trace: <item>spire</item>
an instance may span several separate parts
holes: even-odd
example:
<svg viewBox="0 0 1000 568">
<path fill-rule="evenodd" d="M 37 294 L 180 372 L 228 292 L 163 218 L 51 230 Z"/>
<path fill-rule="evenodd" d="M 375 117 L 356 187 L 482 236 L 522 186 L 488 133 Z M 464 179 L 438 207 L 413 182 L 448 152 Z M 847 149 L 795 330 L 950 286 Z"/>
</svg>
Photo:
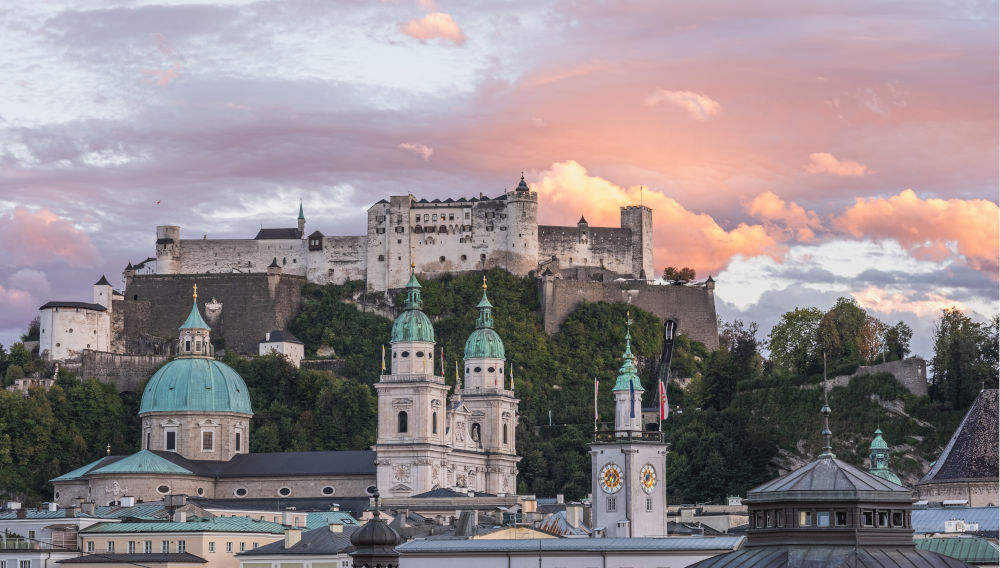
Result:
<svg viewBox="0 0 1000 568">
<path fill-rule="evenodd" d="M 482 298 L 477 306 L 479 312 L 479 316 L 477 322 L 477 329 L 482 328 L 493 328 L 492 305 L 488 299 L 486 291 L 487 289 L 487 284 L 486 277 L 484 274 L 482 287 L 483 291 Z"/>
<path fill-rule="evenodd" d="M 421 287 L 413 272 L 413 267 L 411 263 L 411 273 L 409 281 L 406 285 L 407 295 L 404 304 L 404 309 L 409 310 L 414 309 L 418 310 L 422 308 L 422 301 L 420 293 Z"/>
<path fill-rule="evenodd" d="M 637 373 L 637 368 L 635 365 L 635 357 L 631 350 L 631 343 L 630 328 L 632 321 L 629 310 L 627 314 L 626 344 L 625 351 L 622 356 L 624 361 L 619 370 L 619 375 L 615 385 L 612 391 L 625 390 L 632 390 L 636 392 L 642 392 L 644 391 Z"/>
<path fill-rule="evenodd" d="M 824 404 L 820 411 L 824 417 L 824 426 L 822 433 L 824 440 L 823 453 L 818 457 L 832 459 L 836 457 L 832 452 L 832 433 L 829 427 L 829 417 L 831 413 L 831 407 L 828 405 L 826 387 L 824 383 Z"/>
<path fill-rule="evenodd" d="M 520 181 L 516 188 L 516 191 L 529 191 L 529 188 L 530 189 L 526 183 L 523 170 L 522 169 Z"/>
<path fill-rule="evenodd" d="M 298 214 L 298 219 L 303 220 L 305 219 L 304 214 L 302 202 L 301 198 L 300 201 L 300 206 Z"/>
<path fill-rule="evenodd" d="M 200 313 L 197 303 L 197 283 L 193 287 L 193 303 L 190 314 L 179 329 L 210 329 L 210 326 L 205 322 Z"/>
<path fill-rule="evenodd" d="M 889 453 L 889 449 L 888 445 L 882 437 L 882 432 L 880 428 L 875 429 L 875 436 L 870 445 L 869 450 L 870 466 L 867 472 L 892 482 L 898 485 L 903 485 L 898 477 L 888 469 Z"/>
</svg>

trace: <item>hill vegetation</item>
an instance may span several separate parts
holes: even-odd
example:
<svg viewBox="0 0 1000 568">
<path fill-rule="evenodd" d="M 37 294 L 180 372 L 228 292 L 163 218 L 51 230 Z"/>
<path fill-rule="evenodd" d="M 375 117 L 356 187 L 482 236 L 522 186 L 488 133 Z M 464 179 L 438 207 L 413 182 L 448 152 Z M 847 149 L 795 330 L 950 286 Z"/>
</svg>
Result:
<svg viewBox="0 0 1000 568">
<path fill-rule="evenodd" d="M 792 310 L 763 339 L 755 323 L 729 322 L 720 327 L 720 348 L 712 352 L 682 334 L 676 340 L 668 395 L 673 413 L 662 425 L 671 446 L 665 475 L 670 503 L 720 501 L 727 495 L 745 495 L 748 489 L 819 454 L 824 352 L 830 375 L 851 373 L 859 364 L 904 357 L 908 351 L 908 327 L 881 323 L 844 298 L 826 312 L 813 308 Z M 581 499 L 591 491 L 589 445 L 593 430 L 593 380 L 599 379 L 599 429 L 613 424 L 613 400 L 610 390 L 621 364 L 629 305 L 584 302 L 568 317 L 558 334 L 549 338 L 543 330 L 535 281 L 493 269 L 487 275 L 496 328 L 504 341 L 516 395 L 521 399 L 516 442 L 521 461 L 518 492 Z M 293 368 L 279 356 L 243 358 L 229 352 L 223 359 L 243 376 L 250 389 L 254 411 L 251 451 L 283 451 L 364 449 L 375 443 L 376 401 L 372 386 L 381 372 L 382 345 L 388 342 L 392 321 L 359 306 L 360 282 L 337 286 L 305 285 L 303 308 L 291 328 L 313 357 L 320 346 L 332 347 L 343 362 L 338 376 L 326 371 Z M 944 312 L 936 341 L 935 378 L 930 397 L 915 397 L 888 375 L 863 376 L 829 392 L 835 453 L 848 462 L 864 467 L 873 430 L 880 426 L 893 451 L 891 466 L 904 480 L 915 481 L 939 453 L 980 386 L 996 386 L 996 321 L 979 325 L 957 311 Z M 94 380 L 79 381 L 63 370 L 54 388 L 30 393 L 0 392 L 0 487 L 10 496 L 36 503 L 52 496 L 47 480 L 99 458 L 107 452 L 128 453 L 139 449 L 138 393 L 121 393 Z M 446 382 L 453 385 L 466 338 L 474 328 L 483 280 L 476 274 L 423 281 L 424 311 L 432 318 Z M 632 351 L 637 355 L 646 406 L 655 406 L 655 368 L 663 343 L 662 325 L 654 315 L 631 308 Z M 6 382 L 43 367 L 18 343 L 7 353 L 0 348 L 0 374 Z M 375 303 L 401 305 L 401 298 L 381 298 Z M 772 350 L 770 361 L 760 354 L 766 340 Z"/>
</svg>

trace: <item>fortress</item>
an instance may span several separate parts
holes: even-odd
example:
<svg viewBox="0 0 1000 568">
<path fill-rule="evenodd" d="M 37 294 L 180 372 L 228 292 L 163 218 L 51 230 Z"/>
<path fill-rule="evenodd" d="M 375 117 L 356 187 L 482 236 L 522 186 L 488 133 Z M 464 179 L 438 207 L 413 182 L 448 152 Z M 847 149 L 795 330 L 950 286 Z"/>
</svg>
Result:
<svg viewBox="0 0 1000 568">
<path fill-rule="evenodd" d="M 302 204 L 295 227 L 261 228 L 253 239 L 182 239 L 180 225 L 157 226 L 154 256 L 124 268 L 125 289 L 119 293 L 103 276 L 94 286 L 93 303 L 53 301 L 41 306 L 40 355 L 52 360 L 81 362 L 84 372 L 122 385 L 121 356 L 146 356 L 135 372 L 158 365 L 171 353 L 176 329 L 173 321 L 185 288 L 196 282 L 205 299 L 205 318 L 212 328 L 217 345 L 245 354 L 256 353 L 266 333 L 286 329 L 300 309 L 302 284 L 341 284 L 349 280 L 364 281 L 368 292 L 394 292 L 405 287 L 413 265 L 415 273 L 428 278 L 500 267 L 516 275 L 537 275 L 546 331 L 554 334 L 579 301 L 628 301 L 677 324 L 678 330 L 714 349 L 718 342 L 713 280 L 691 285 L 656 285 L 652 241 L 652 209 L 641 205 L 620 207 L 620 227 L 592 227 L 582 216 L 575 227 L 538 225 L 538 194 L 530 190 L 522 175 L 517 187 L 495 198 L 418 199 L 409 194 L 380 200 L 367 209 L 367 234 L 360 236 L 328 236 L 317 230 L 308 234 Z"/>
</svg>

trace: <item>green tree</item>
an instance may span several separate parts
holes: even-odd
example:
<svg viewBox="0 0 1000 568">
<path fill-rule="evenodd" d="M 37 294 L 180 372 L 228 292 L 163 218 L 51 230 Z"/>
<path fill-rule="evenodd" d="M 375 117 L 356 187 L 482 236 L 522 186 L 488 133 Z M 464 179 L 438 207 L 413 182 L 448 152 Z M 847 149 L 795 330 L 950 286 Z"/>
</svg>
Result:
<svg viewBox="0 0 1000 568">
<path fill-rule="evenodd" d="M 37 316 L 31 320 L 31 321 L 27 332 L 21 336 L 21 341 L 38 341 L 40 336 L 40 318 L 41 317 Z"/>
<path fill-rule="evenodd" d="M 931 363 L 933 368 L 930 395 L 932 399 L 950 404 L 954 408 L 963 408 L 969 405 L 983 386 L 996 387 L 998 370 L 996 357 L 997 329 L 997 317 L 987 324 L 976 322 L 956 308 L 944 309 L 935 326 L 934 356 Z"/>
<path fill-rule="evenodd" d="M 905 359 L 910 352 L 910 343 L 913 333 L 912 328 L 902 321 L 900 321 L 894 325 L 887 328 L 885 334 L 885 341 L 886 357 L 887 361 L 891 361 Z"/>
<path fill-rule="evenodd" d="M 694 280 L 696 278 L 696 274 L 695 270 L 689 267 L 678 268 L 671 266 L 665 268 L 663 274 L 663 279 L 669 281 L 686 282 Z"/>
<path fill-rule="evenodd" d="M 814 360 L 818 342 L 819 325 L 824 316 L 823 312 L 816 308 L 797 308 L 782 315 L 780 320 L 771 330 L 768 336 L 768 344 L 775 374 L 805 374 L 811 361 Z"/>
</svg>

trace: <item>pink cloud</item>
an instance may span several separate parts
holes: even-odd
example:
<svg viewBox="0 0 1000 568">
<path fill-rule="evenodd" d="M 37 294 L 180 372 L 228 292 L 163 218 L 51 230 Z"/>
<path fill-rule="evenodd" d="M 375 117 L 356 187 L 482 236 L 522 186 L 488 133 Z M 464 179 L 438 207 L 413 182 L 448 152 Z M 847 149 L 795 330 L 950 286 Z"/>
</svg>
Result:
<svg viewBox="0 0 1000 568">
<path fill-rule="evenodd" d="M 634 186 L 626 188 L 600 177 L 589 175 L 586 169 L 574 160 L 553 164 L 539 175 L 539 181 L 531 186 L 539 193 L 541 218 L 541 223 L 574 224 L 580 215 L 585 216 L 592 226 L 620 226 L 619 206 L 641 203 L 653 209 L 655 259 L 657 272 L 667 265 L 690 266 L 704 276 L 715 273 L 728 264 L 734 255 L 755 256 L 764 254 L 779 257 L 785 249 L 762 226 L 741 224 L 730 230 L 723 228 L 710 215 L 690 211 L 675 200 L 657 191 Z"/>
<path fill-rule="evenodd" d="M 643 101 L 645 105 L 653 107 L 663 103 L 669 104 L 687 111 L 691 118 L 704 121 L 721 113 L 722 108 L 721 104 L 705 95 L 689 91 L 674 91 L 659 89 L 646 97 Z"/>
<path fill-rule="evenodd" d="M 434 153 L 434 149 L 426 145 L 417 143 L 409 143 L 406 142 L 399 144 L 399 148 L 412 152 L 420 156 L 424 161 L 428 161 Z"/>
<path fill-rule="evenodd" d="M 920 199 L 912 189 L 905 189 L 897 195 L 886 198 L 856 198 L 855 203 L 832 221 L 835 227 L 855 237 L 894 238 L 919 258 L 939 260 L 952 248 L 963 257 L 970 267 L 988 273 L 996 279 L 1000 254 L 1000 208 L 996 203 L 983 199 Z"/>
<path fill-rule="evenodd" d="M 831 154 L 823 152 L 810 154 L 809 163 L 802 167 L 806 172 L 813 173 L 826 173 L 838 176 L 863 176 L 872 172 L 865 165 L 855 161 L 841 161 Z"/>
<path fill-rule="evenodd" d="M 74 226 L 70 221 L 61 218 L 46 208 L 32 212 L 24 206 L 16 206 L 12 214 L 0 216 L 0 263 L 19 265 L 37 265 L 62 260 L 73 266 L 84 267 L 100 262 L 100 255 L 90 240 L 88 235 Z"/>
<path fill-rule="evenodd" d="M 449 14 L 442 12 L 431 12 L 419 19 L 413 19 L 401 26 L 401 32 L 413 38 L 424 41 L 435 39 L 442 39 L 461 45 L 465 43 L 466 37 L 458 25 Z"/>
<path fill-rule="evenodd" d="M 762 220 L 769 229 L 773 228 L 784 233 L 794 232 L 796 239 L 802 242 L 808 242 L 813 240 L 817 231 L 823 231 L 822 224 L 815 212 L 806 210 L 794 202 L 787 202 L 783 200 L 774 193 L 769 191 L 761 194 L 752 199 L 746 207 L 749 214 Z M 776 222 L 780 222 L 784 226 L 784 230 L 777 228 Z M 790 235 L 785 234 L 785 240 Z"/>
<path fill-rule="evenodd" d="M 955 307 L 962 311 L 967 311 L 968 307 L 961 302 L 938 293 L 920 294 L 912 290 L 900 291 L 891 291 L 880 287 L 869 285 L 865 289 L 851 294 L 858 302 L 861 307 L 885 314 L 905 312 L 911 312 L 922 318 L 938 317 L 943 309 Z M 918 299 L 911 298 L 913 296 L 923 296 Z"/>
</svg>

